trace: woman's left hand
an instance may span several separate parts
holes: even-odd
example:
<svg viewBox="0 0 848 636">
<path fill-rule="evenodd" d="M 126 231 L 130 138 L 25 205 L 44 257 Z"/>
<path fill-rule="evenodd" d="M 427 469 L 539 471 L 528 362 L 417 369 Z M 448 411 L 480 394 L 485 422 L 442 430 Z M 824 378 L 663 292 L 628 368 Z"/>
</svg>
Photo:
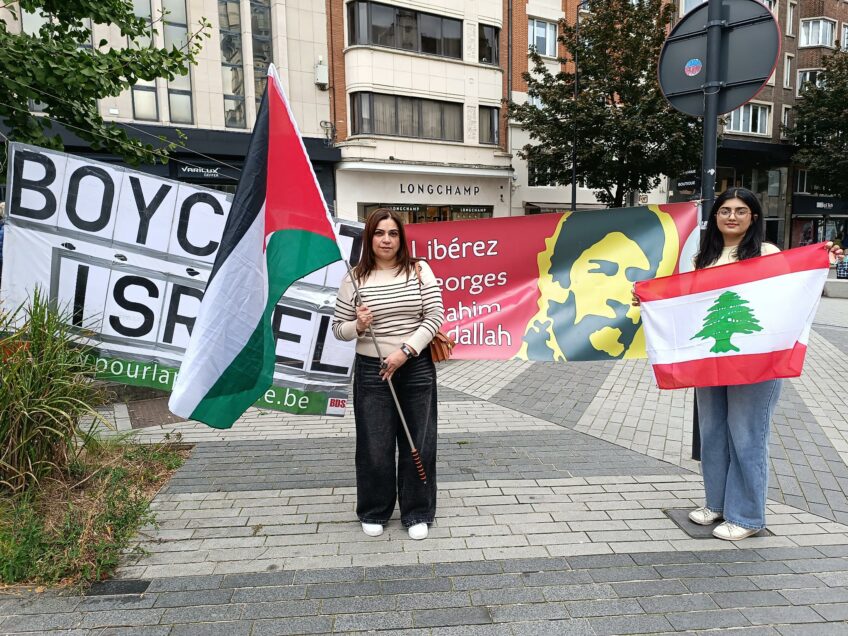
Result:
<svg viewBox="0 0 848 636">
<path fill-rule="evenodd" d="M 399 368 L 407 361 L 407 357 L 405 353 L 399 349 L 397 349 L 385 358 L 382 366 L 381 367 L 380 375 L 383 380 L 390 380 L 395 371 Z"/>
<path fill-rule="evenodd" d="M 832 241 L 828 241 L 825 246 L 829 251 L 829 255 L 830 263 L 833 264 L 840 262 L 844 259 L 844 252 L 842 248 L 836 245 Z"/>
</svg>

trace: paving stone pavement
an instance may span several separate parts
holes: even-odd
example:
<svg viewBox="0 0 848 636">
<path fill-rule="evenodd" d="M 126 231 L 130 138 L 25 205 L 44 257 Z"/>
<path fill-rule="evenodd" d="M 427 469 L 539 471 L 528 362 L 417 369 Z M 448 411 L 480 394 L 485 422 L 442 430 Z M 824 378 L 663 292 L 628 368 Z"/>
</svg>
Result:
<svg viewBox="0 0 848 636">
<path fill-rule="evenodd" d="M 231 431 L 216 431 L 191 422 L 138 430 L 141 441 L 181 438 L 196 444 L 189 460 L 152 502 L 159 523 L 141 530 L 137 542 L 144 555 L 127 554 L 115 580 L 96 586 L 86 595 L 0 595 L 0 634 L 209 634 L 392 633 L 437 635 L 697 633 L 795 635 L 848 634 L 848 399 L 844 390 L 848 349 L 848 301 L 822 299 L 803 377 L 788 381 L 775 418 L 768 518 L 770 534 L 736 544 L 690 537 L 665 511 L 700 506 L 703 491 L 697 464 L 688 458 L 691 433 L 691 391 L 657 392 L 644 361 L 558 365 L 522 362 L 450 362 L 440 367 L 439 502 L 437 520 L 427 541 L 409 541 L 396 516 L 379 539 L 364 536 L 354 518 L 353 418 L 294 417 L 252 410 Z M 119 430 L 129 428 L 126 408 L 108 412 Z"/>
</svg>

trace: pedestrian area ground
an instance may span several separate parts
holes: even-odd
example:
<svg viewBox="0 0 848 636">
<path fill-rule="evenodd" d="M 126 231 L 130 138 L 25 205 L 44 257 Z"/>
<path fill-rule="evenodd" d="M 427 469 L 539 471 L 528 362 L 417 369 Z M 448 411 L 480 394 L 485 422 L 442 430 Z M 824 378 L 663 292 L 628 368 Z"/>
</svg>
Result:
<svg viewBox="0 0 848 636">
<path fill-rule="evenodd" d="M 768 532 L 738 544 L 691 536 L 692 524 L 674 522 L 702 501 L 702 483 L 690 454 L 692 391 L 658 392 L 645 361 L 556 364 L 509 362 L 449 362 L 439 368 L 439 515 L 427 541 L 410 541 L 395 517 L 381 538 L 366 538 L 354 517 L 353 418 L 294 417 L 252 410 L 231 431 L 216 431 L 191 422 L 140 429 L 141 440 L 180 439 L 196 444 L 190 459 L 153 502 L 160 524 L 145 529 L 137 539 L 146 555 L 127 559 L 116 579 L 96 586 L 85 596 L 0 597 L 0 633 L 118 634 L 122 635 L 392 633 L 444 635 L 697 633 L 710 630 L 723 634 L 848 634 L 848 300 L 823 299 L 811 339 L 804 377 L 787 381 L 773 427 Z M 125 408 L 111 413 L 120 429 L 130 427 Z"/>
</svg>

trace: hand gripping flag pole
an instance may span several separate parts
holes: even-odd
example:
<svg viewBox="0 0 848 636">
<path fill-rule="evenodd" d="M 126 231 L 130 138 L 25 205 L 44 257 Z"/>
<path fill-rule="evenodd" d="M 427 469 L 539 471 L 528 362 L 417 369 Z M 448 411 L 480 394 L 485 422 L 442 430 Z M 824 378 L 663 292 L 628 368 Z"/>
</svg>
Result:
<svg viewBox="0 0 848 636">
<path fill-rule="evenodd" d="M 411 449 L 411 455 L 420 479 L 425 485 L 427 481 L 426 473 L 419 453 L 412 438 L 393 384 L 390 377 L 387 381 L 402 424 L 403 429 Z M 345 260 L 345 264 L 352 283 L 354 287 L 357 302 L 356 302 L 357 307 L 362 301 L 362 297 L 359 288 L 348 261 Z M 378 355 L 380 362 L 380 367 L 383 368 L 384 362 L 384 358 L 371 326 L 369 324 L 368 331 Z"/>
</svg>

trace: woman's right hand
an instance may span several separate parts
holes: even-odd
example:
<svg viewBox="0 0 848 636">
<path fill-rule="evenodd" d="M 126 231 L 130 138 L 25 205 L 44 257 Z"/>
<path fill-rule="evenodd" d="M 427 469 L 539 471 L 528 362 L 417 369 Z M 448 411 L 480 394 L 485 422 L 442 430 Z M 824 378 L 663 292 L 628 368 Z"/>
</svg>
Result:
<svg viewBox="0 0 848 636">
<path fill-rule="evenodd" d="M 357 306 L 356 311 L 357 317 L 356 324 L 357 333 L 362 334 L 371 326 L 373 319 L 371 312 L 365 304 Z"/>
</svg>

